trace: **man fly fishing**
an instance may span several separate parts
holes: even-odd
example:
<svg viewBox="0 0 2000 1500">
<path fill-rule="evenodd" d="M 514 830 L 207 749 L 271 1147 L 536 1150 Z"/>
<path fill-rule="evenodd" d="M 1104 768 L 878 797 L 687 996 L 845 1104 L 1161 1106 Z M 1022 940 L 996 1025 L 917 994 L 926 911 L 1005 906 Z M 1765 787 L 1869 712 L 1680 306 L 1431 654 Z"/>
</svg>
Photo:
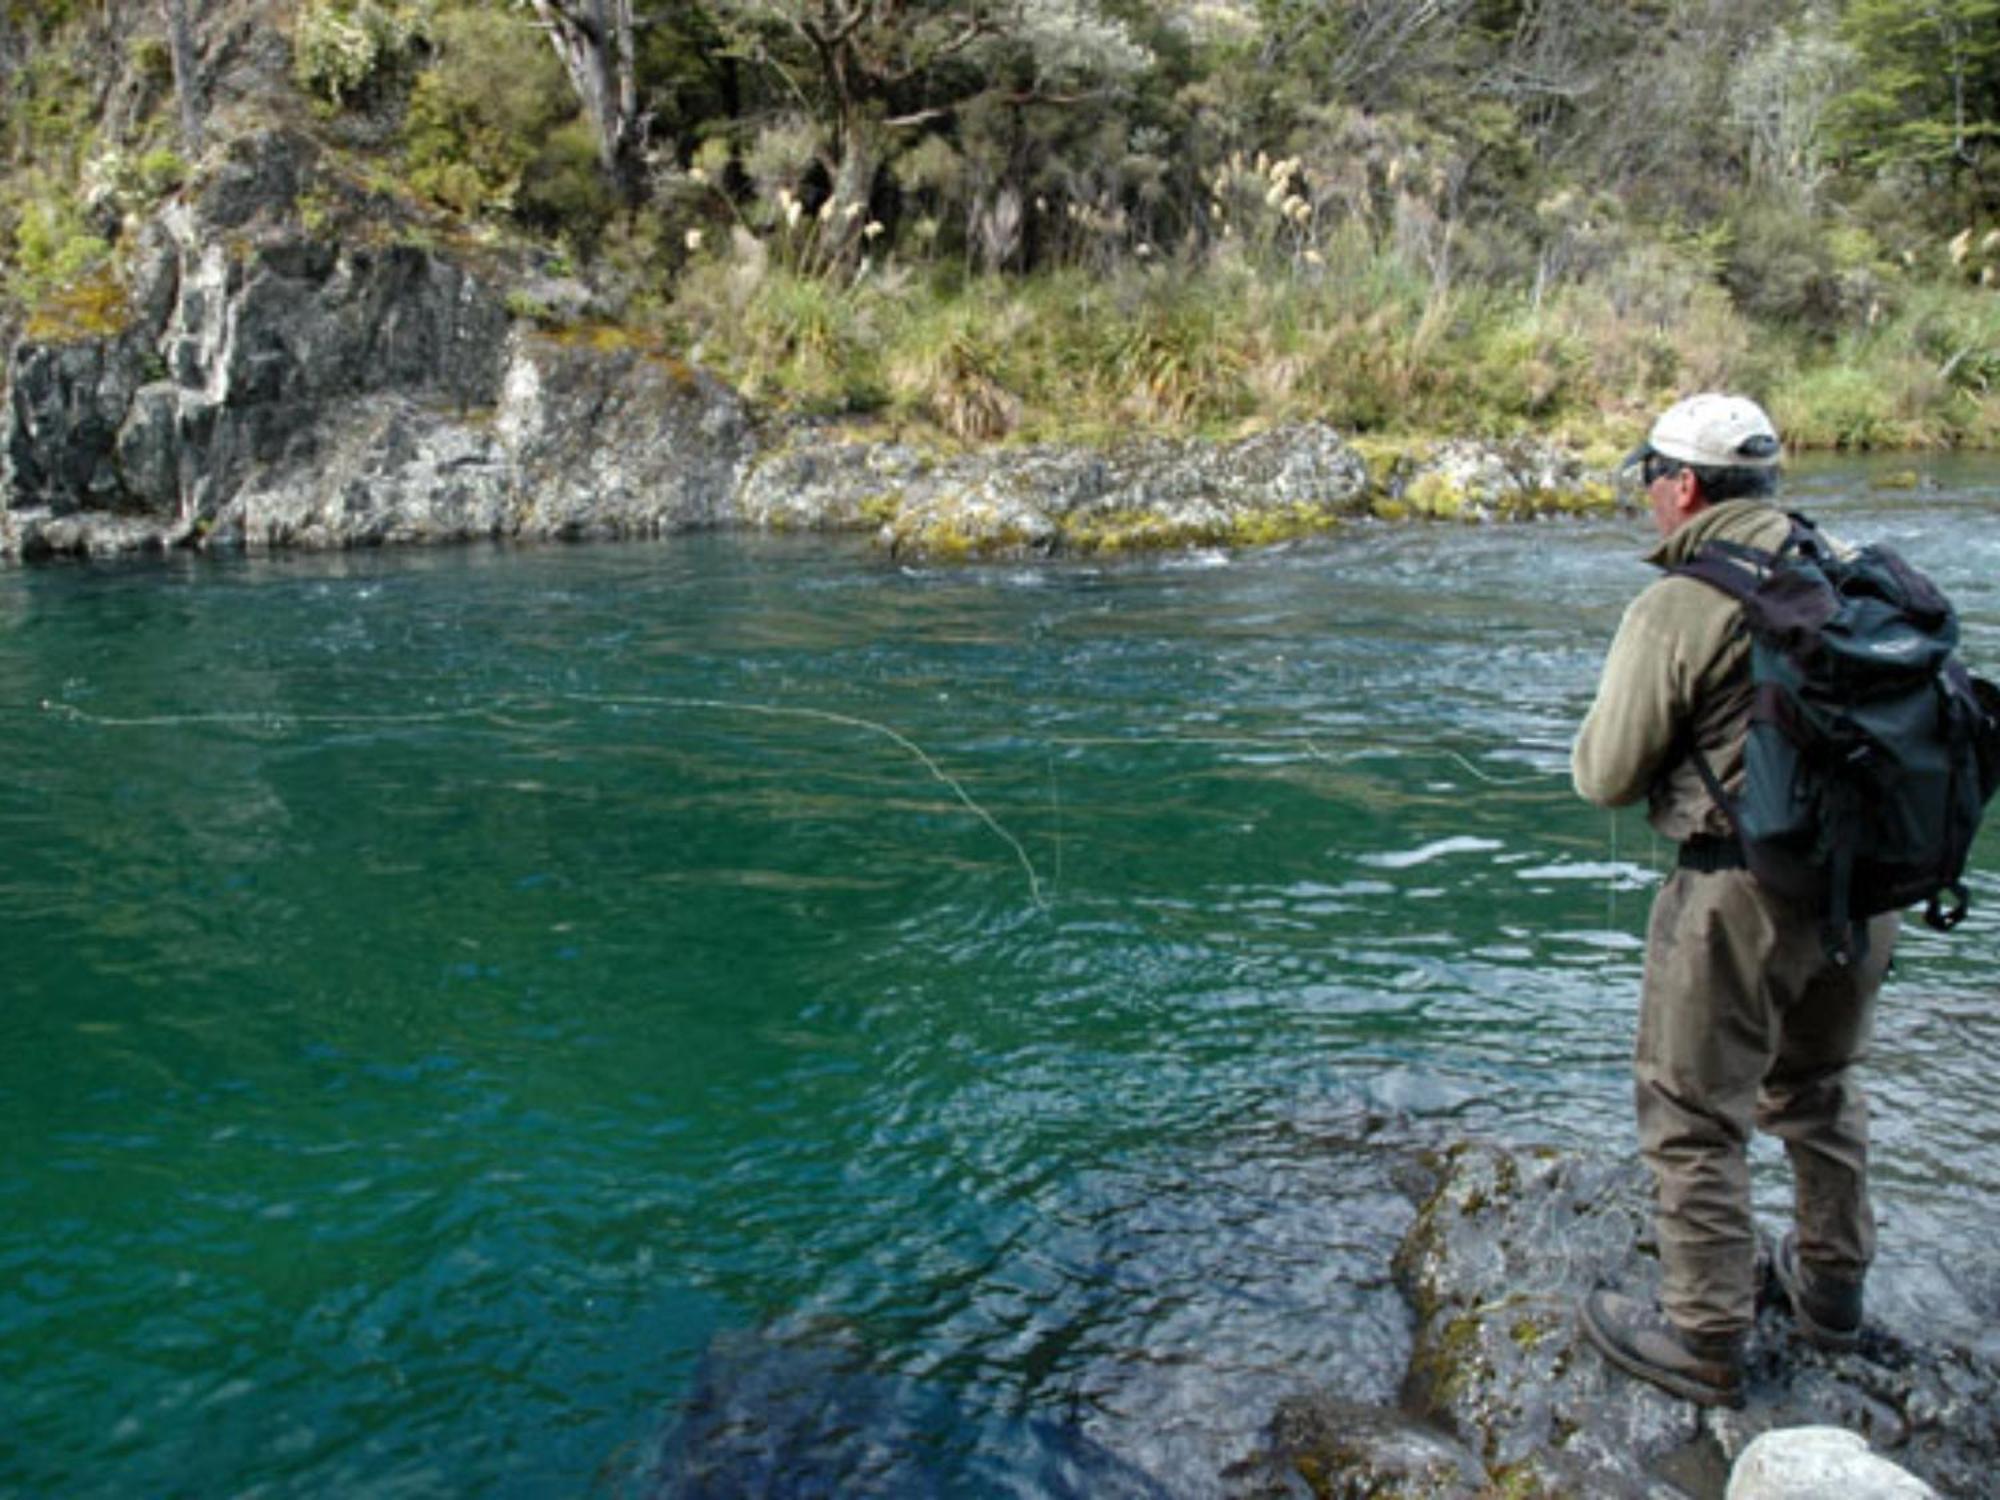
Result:
<svg viewBox="0 0 2000 1500">
<path fill-rule="evenodd" d="M 1744 1346 L 1757 1301 L 1756 1255 L 1747 1149 L 1753 1127 L 1782 1138 L 1796 1183 L 1795 1228 L 1779 1250 L 1775 1268 L 1804 1333 L 1824 1343 L 1850 1347 L 1860 1334 L 1863 1278 L 1875 1251 L 1869 1200 L 1867 1106 L 1854 1066 L 1869 1037 L 1876 996 L 1893 951 L 1899 917 L 1889 910 L 1867 919 L 1849 954 L 1830 953 L 1820 911 L 1772 891 L 1749 870 L 1728 800 L 1742 790 L 1754 695 L 1741 605 L 1700 578 L 1670 572 L 1647 587 L 1625 611 L 1572 755 L 1574 783 L 1585 799 L 1608 807 L 1648 800 L 1650 824 L 1680 852 L 1650 912 L 1634 1064 L 1639 1147 L 1654 1177 L 1662 1284 L 1657 1306 L 1607 1289 L 1590 1293 L 1580 1309 L 1583 1330 L 1609 1359 L 1627 1372 L 1706 1406 L 1742 1403 Z M 1774 504 L 1781 444 L 1764 410 L 1744 397 L 1704 393 L 1670 407 L 1633 456 L 1661 541 L 1648 560 L 1667 570 L 1690 563 L 1709 543 L 1724 542 L 1772 553 L 1786 542 L 1793 524 Z"/>
</svg>

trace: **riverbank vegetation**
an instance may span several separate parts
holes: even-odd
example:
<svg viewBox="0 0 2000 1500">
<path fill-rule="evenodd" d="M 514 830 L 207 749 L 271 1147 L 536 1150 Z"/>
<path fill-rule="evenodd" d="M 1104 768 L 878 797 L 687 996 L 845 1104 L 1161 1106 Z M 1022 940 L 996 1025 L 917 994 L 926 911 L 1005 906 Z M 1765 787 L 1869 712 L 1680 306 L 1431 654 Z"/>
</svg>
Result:
<svg viewBox="0 0 2000 1500">
<path fill-rule="evenodd" d="M 2000 444 L 2000 0 L 689 0 L 172 0 L 49 0 L 0 24 L 0 220 L 10 327 L 104 282 L 131 217 L 181 189 L 228 131 L 284 119 L 308 126 L 355 181 L 449 233 L 508 248 L 542 267 L 509 304 L 551 325 L 586 317 L 630 327 L 784 408 L 912 425 L 964 442 L 1162 429 L 1224 432 L 1309 415 L 1354 432 L 1550 432 L 1577 442 L 1620 435 L 1670 393 L 1723 384 L 1763 396 L 1795 442 L 1832 447 Z M 175 19 L 190 27 L 192 65 L 176 66 Z"/>
</svg>

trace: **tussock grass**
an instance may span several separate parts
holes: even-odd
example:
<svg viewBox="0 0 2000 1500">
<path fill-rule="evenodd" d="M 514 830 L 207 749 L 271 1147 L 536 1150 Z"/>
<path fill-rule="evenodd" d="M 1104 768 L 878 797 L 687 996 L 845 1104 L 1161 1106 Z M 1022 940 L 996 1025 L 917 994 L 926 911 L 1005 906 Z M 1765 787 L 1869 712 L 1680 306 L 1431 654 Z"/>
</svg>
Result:
<svg viewBox="0 0 2000 1500">
<path fill-rule="evenodd" d="M 1603 382 L 1592 364 L 1587 327 L 1495 294 L 1442 290 L 1401 262 L 1357 243 L 1304 275 L 1287 268 L 1260 273 L 1237 258 L 1214 263 L 1135 265 L 1107 275 L 1069 268 L 1028 278 L 973 277 L 913 268 L 846 281 L 806 276 L 765 258 L 717 262 L 683 278 L 671 311 L 690 347 L 758 397 L 802 412 L 877 411 L 964 442 L 1196 430 L 1220 434 L 1268 423 L 1317 417 L 1354 431 L 1515 430 L 1594 408 Z"/>
<path fill-rule="evenodd" d="M 1320 419 L 1357 435 L 1544 434 L 1583 445 L 1622 441 L 1664 403 L 1699 388 L 1742 389 L 1767 402 L 1792 444 L 1806 448 L 2000 444 L 2000 294 L 1974 287 L 1923 286 L 1869 327 L 1833 342 L 1751 321 L 1713 281 L 1650 246 L 1592 277 L 1537 295 L 1488 287 L 1441 285 L 1429 270 L 1357 233 L 1339 238 L 1318 265 L 1232 256 L 1005 278 L 934 266 L 874 268 L 857 278 L 806 275 L 767 259 L 719 260 L 682 278 L 670 315 L 699 357 L 781 407 L 819 413 L 868 412 L 956 441 L 1087 439 L 1151 432 L 1234 433 L 1285 421 Z"/>
</svg>

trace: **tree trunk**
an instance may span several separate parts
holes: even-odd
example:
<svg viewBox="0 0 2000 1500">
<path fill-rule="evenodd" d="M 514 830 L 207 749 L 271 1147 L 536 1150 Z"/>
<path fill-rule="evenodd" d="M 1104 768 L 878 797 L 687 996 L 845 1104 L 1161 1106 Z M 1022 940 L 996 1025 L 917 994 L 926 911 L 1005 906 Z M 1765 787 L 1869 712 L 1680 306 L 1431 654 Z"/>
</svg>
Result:
<svg viewBox="0 0 2000 1500">
<path fill-rule="evenodd" d="M 636 196 L 643 123 L 638 107 L 632 0 L 532 0 L 595 133 L 600 164 L 626 198 Z"/>
<path fill-rule="evenodd" d="M 185 152 L 191 158 L 198 157 L 203 149 L 202 112 L 199 97 L 199 83 L 192 30 L 186 0 L 162 0 L 168 29 L 172 68 L 179 110 L 181 133 Z"/>
<path fill-rule="evenodd" d="M 876 175 L 887 153 L 882 125 L 865 106 L 850 111 L 842 121 L 837 156 L 831 175 L 832 218 L 822 231 L 820 242 L 829 260 L 844 259 L 861 244 Z"/>
</svg>

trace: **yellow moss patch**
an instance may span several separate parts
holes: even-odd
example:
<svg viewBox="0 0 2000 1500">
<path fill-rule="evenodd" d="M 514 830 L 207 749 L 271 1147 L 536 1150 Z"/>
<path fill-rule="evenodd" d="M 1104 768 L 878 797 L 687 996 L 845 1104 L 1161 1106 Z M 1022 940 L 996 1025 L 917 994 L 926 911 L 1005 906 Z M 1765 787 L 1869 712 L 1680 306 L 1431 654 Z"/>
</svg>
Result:
<svg viewBox="0 0 2000 1500">
<path fill-rule="evenodd" d="M 632 353 L 660 369 L 684 389 L 693 389 L 699 381 L 695 370 L 684 360 L 668 351 L 656 333 L 647 330 L 610 322 L 598 321 L 537 330 L 536 336 L 551 344 L 568 349 L 585 349 L 601 354 Z"/>
<path fill-rule="evenodd" d="M 97 271 L 47 297 L 28 314 L 23 337 L 38 343 L 66 343 L 114 335 L 124 330 L 130 320 L 130 304 L 124 287 L 108 268 Z"/>
<path fill-rule="evenodd" d="M 1063 529 L 1065 543 L 1074 551 L 1094 554 L 1127 552 L 1178 546 L 1215 544 L 1229 540 L 1226 528 L 1173 520 L 1161 512 L 1145 509 L 1116 512 L 1072 521 Z"/>
<path fill-rule="evenodd" d="M 1386 500 L 1395 480 L 1420 454 L 1421 445 L 1407 439 L 1394 439 L 1363 435 L 1348 438 L 1348 446 L 1363 463 L 1368 492 L 1378 500 Z"/>
<path fill-rule="evenodd" d="M 1416 514 L 1459 520 L 1464 515 L 1468 498 L 1464 488 L 1436 470 L 1419 475 L 1406 488 L 1403 498 L 1409 509 Z"/>
<path fill-rule="evenodd" d="M 1498 507 L 1499 513 L 1510 519 L 1527 519 L 1535 517 L 1609 512 L 1617 506 L 1617 491 L 1615 486 L 1599 481 L 1585 481 L 1572 490 L 1531 490 L 1504 499 Z"/>
<path fill-rule="evenodd" d="M 1548 1334 L 1533 1318 L 1522 1317 L 1513 1324 L 1510 1330 L 1510 1335 L 1517 1346 L 1525 1352 L 1532 1352 Z"/>
<path fill-rule="evenodd" d="M 1431 444 L 1423 441 L 1407 438 L 1360 434 L 1349 437 L 1346 442 L 1353 452 L 1363 460 L 1371 475 L 1385 475 L 1402 463 L 1419 460 L 1428 456 Z"/>
<path fill-rule="evenodd" d="M 858 513 L 865 522 L 876 527 L 891 524 L 900 513 L 903 502 L 903 496 L 900 490 L 864 496 L 858 503 Z"/>
<path fill-rule="evenodd" d="M 1299 503 L 1289 506 L 1254 512 L 1238 519 L 1228 538 L 1233 544 L 1245 546 L 1272 545 L 1334 530 L 1340 525 L 1340 516 L 1328 506 Z"/>
<path fill-rule="evenodd" d="M 1503 1467 L 1494 1473 L 1496 1500 L 1544 1500 L 1549 1493 L 1527 1464 Z"/>
<path fill-rule="evenodd" d="M 1600 480 L 1592 480 L 1584 483 L 1579 490 L 1572 508 L 1584 511 L 1595 511 L 1608 512 L 1616 509 L 1619 496 L 1618 487 L 1613 483 Z"/>
<path fill-rule="evenodd" d="M 1478 1320 L 1469 1314 L 1448 1320 L 1434 1339 L 1423 1346 L 1414 1361 L 1438 1404 L 1447 1402 L 1467 1387 L 1476 1372 L 1469 1367 L 1478 1362 Z"/>
</svg>

